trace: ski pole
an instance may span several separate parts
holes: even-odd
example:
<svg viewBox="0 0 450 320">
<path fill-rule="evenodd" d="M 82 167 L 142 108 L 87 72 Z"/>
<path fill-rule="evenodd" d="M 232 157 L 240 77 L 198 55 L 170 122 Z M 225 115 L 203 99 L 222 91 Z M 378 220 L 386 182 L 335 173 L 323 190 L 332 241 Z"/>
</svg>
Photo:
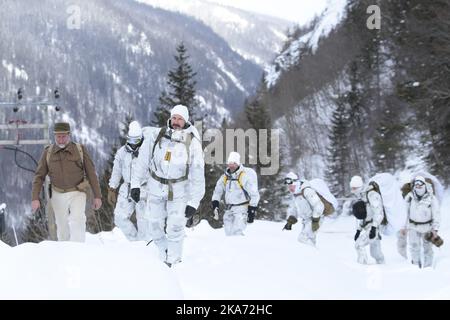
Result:
<svg viewBox="0 0 450 320">
<path fill-rule="evenodd" d="M 13 223 L 12 226 L 12 227 L 15 240 L 16 244 L 17 247 L 19 245 L 16 232 L 14 225 Z"/>
</svg>

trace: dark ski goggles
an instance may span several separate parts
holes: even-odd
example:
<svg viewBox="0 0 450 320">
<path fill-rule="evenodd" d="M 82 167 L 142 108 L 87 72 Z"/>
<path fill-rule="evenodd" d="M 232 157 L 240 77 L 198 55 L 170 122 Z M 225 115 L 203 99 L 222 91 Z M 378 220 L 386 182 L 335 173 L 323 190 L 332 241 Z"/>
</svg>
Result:
<svg viewBox="0 0 450 320">
<path fill-rule="evenodd" d="M 421 187 L 425 185 L 426 184 L 422 181 L 418 180 L 414 182 L 414 187 Z"/>
<path fill-rule="evenodd" d="M 142 142 L 142 137 L 128 137 L 127 139 L 127 143 L 131 145 L 136 145 L 140 144 L 141 140 Z"/>
<path fill-rule="evenodd" d="M 299 181 L 297 179 L 287 178 L 284 179 L 284 184 L 286 185 L 290 185 L 294 183 L 295 181 Z"/>
</svg>

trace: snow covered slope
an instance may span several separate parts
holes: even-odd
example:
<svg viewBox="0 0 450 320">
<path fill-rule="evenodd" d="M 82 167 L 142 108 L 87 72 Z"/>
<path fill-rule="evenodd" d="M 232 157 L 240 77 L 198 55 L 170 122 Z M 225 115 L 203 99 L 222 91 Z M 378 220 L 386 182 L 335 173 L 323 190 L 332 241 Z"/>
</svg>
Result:
<svg viewBox="0 0 450 320">
<path fill-rule="evenodd" d="M 249 226 L 244 237 L 225 237 L 223 229 L 214 230 L 204 221 L 187 232 L 183 262 L 170 269 L 158 260 L 156 246 L 142 242 L 128 243 L 118 228 L 111 232 L 88 236 L 87 244 L 45 242 L 38 244 L 23 244 L 13 248 L 0 243 L 0 253 L 2 260 L 0 267 L 0 299 L 23 298 L 64 299 L 68 298 L 103 299 L 283 299 L 450 299 L 450 247 L 447 242 L 439 249 L 434 248 L 436 260 L 434 268 L 419 269 L 403 259 L 396 251 L 395 237 L 383 237 L 382 247 L 386 260 L 386 265 L 357 265 L 353 239 L 355 218 L 344 216 L 334 220 L 328 219 L 319 232 L 317 249 L 298 242 L 299 225 L 294 225 L 293 231 L 282 231 L 283 223 L 257 221 Z M 447 191 L 442 211 L 443 223 L 440 234 L 446 242 L 450 237 L 450 192 Z"/>
<path fill-rule="evenodd" d="M 320 39 L 328 36 L 328 35 L 345 17 L 345 10 L 348 0 L 328 0 L 327 8 L 323 14 L 319 17 L 318 22 L 313 26 L 312 30 L 291 43 L 289 47 L 284 50 L 279 56 L 277 56 L 272 65 L 268 66 L 265 71 L 265 81 L 268 88 L 274 87 L 282 72 L 297 64 L 301 58 L 302 51 L 307 51 L 312 50 L 313 54 L 317 50 Z"/>
<path fill-rule="evenodd" d="M 2 258 L 2 263 L 0 267 L 0 299 L 174 299 L 183 299 L 182 293 L 177 280 L 167 267 L 158 261 L 157 252 L 143 243 L 129 243 L 117 228 L 112 232 L 88 237 L 86 244 L 66 242 L 62 243 L 47 241 L 38 244 L 26 243 L 12 249 L 0 242 L 0 254 Z"/>
<path fill-rule="evenodd" d="M 267 64 L 272 61 L 276 53 L 278 53 L 283 43 L 287 38 L 284 32 L 292 25 L 289 21 L 253 13 L 226 6 L 224 6 L 203 0 L 136 0 L 142 3 L 191 16 L 201 21 L 211 28 L 219 35 L 226 40 L 235 51 L 246 58 L 262 66 Z M 304 22 L 299 21 L 300 24 Z"/>
</svg>

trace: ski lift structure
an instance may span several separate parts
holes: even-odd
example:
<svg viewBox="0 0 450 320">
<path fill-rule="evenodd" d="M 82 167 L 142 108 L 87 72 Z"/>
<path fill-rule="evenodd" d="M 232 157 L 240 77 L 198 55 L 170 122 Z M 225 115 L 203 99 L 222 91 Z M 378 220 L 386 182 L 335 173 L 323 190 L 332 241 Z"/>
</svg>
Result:
<svg viewBox="0 0 450 320">
<path fill-rule="evenodd" d="M 19 149 L 20 146 L 35 145 L 48 145 L 51 143 L 49 131 L 50 125 L 50 121 L 54 113 L 61 111 L 59 100 L 61 96 L 59 88 L 55 88 L 52 93 L 52 97 L 32 97 L 24 100 L 25 92 L 23 88 L 19 88 L 16 93 L 14 102 L 0 102 L 0 111 L 8 108 L 12 109 L 15 119 L 9 119 L 4 123 L 0 123 L 0 133 L 5 132 L 14 132 L 14 140 L 0 140 L 0 149 L 13 150 L 17 152 L 21 152 L 27 154 L 37 164 L 36 160 L 28 153 Z M 47 218 L 48 231 L 49 235 L 49 240 L 57 240 L 55 217 L 49 199 L 48 187 L 50 182 L 47 175 L 44 187 L 44 203 L 41 203 L 41 207 L 45 202 L 45 214 Z M 42 113 L 42 123 L 29 123 L 28 120 L 19 118 L 22 110 L 25 110 L 37 107 Z M 40 130 L 42 134 L 37 139 L 22 139 L 22 133 L 26 130 Z"/>
<path fill-rule="evenodd" d="M 0 102 L 0 108 L 11 108 L 16 116 L 20 110 L 32 107 L 40 107 L 43 114 L 43 123 L 36 123 L 32 124 L 24 119 L 10 119 L 4 124 L 0 124 L 0 131 L 6 130 L 11 131 L 11 130 L 16 131 L 16 138 L 13 140 L 0 140 L 0 146 L 11 145 L 46 145 L 50 143 L 49 130 L 49 124 L 53 111 L 52 109 L 57 112 L 61 110 L 58 101 L 60 97 L 60 92 L 58 88 L 54 89 L 52 99 L 47 99 L 39 97 L 24 102 L 24 89 L 19 88 L 16 95 L 16 101 L 12 102 Z M 42 139 L 21 139 L 20 131 L 26 129 L 41 129 L 43 134 Z"/>
</svg>

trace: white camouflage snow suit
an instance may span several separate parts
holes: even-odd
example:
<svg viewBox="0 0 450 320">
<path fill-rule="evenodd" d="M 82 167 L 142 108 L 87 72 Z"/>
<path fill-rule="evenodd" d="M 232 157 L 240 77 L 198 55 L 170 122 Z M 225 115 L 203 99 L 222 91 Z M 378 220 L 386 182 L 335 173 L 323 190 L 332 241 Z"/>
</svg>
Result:
<svg viewBox="0 0 450 320">
<path fill-rule="evenodd" d="M 219 179 L 216 184 L 214 192 L 212 197 L 212 201 L 220 201 L 225 192 L 225 213 L 223 218 L 224 224 L 224 228 L 226 235 L 244 235 L 243 231 L 244 231 L 247 225 L 247 214 L 248 206 L 257 207 L 260 197 L 258 190 L 258 184 L 256 172 L 252 169 L 241 165 L 234 173 L 230 173 L 228 168 L 225 172 Z"/>
<path fill-rule="evenodd" d="M 293 216 L 302 222 L 302 229 L 298 237 L 298 241 L 307 244 L 315 246 L 316 244 L 316 236 L 318 231 L 312 231 L 312 219 L 320 219 L 318 223 L 321 223 L 324 210 L 324 205 L 316 192 L 307 181 L 304 182 L 296 181 L 296 191 L 294 194 L 287 212 L 288 216 Z"/>
<path fill-rule="evenodd" d="M 408 237 L 412 262 L 420 267 L 428 267 L 432 265 L 433 257 L 432 243 L 424 238 L 427 233 L 433 230 L 438 231 L 440 223 L 440 219 L 439 204 L 431 189 L 431 185 L 426 183 L 427 192 L 420 198 L 416 195 L 414 191 L 410 192 L 405 198 L 407 205 L 407 221 Z M 421 259 L 421 248 L 423 248 L 423 259 Z"/>
<path fill-rule="evenodd" d="M 358 263 L 365 264 L 369 263 L 366 251 L 366 246 L 370 245 L 370 254 L 375 259 L 377 264 L 384 264 L 384 256 L 381 250 L 381 237 L 379 233 L 379 229 L 384 217 L 384 210 L 381 196 L 370 184 L 363 192 L 358 195 L 358 200 L 364 201 L 366 207 L 367 217 L 363 220 L 357 220 L 357 231 L 359 231 L 359 235 L 355 241 L 355 248 L 357 252 L 357 259 Z M 374 238 L 370 239 L 370 233 L 373 226 L 376 229 Z"/>
<path fill-rule="evenodd" d="M 118 198 L 114 212 L 114 222 L 122 231 L 129 240 L 150 240 L 149 229 L 148 231 L 149 221 L 148 213 L 146 211 L 146 189 L 145 185 L 141 186 L 141 199 L 137 204 L 130 198 L 131 182 L 131 177 L 136 175 L 136 167 L 137 157 L 130 152 L 127 152 L 126 146 L 122 146 L 117 152 L 114 159 L 113 167 L 111 177 L 109 181 L 109 187 L 115 189 L 119 186 L 122 177 L 124 180 L 118 192 Z M 134 211 L 136 211 L 137 229 L 131 221 L 130 218 Z M 149 178 L 147 173 L 147 178 L 145 181 Z"/>
<path fill-rule="evenodd" d="M 136 174 L 132 179 L 131 188 L 139 188 L 142 182 L 139 178 L 145 177 L 146 172 L 151 172 L 147 184 L 148 195 L 147 200 L 147 209 L 149 213 L 150 225 L 150 233 L 159 250 L 161 259 L 171 265 L 182 260 L 182 250 L 186 224 L 185 211 L 187 205 L 197 209 L 205 192 L 204 159 L 199 133 L 194 126 L 190 125 L 186 129 L 174 130 L 169 127 L 161 128 L 148 127 L 143 128 L 144 142 L 140 149 Z"/>
</svg>

